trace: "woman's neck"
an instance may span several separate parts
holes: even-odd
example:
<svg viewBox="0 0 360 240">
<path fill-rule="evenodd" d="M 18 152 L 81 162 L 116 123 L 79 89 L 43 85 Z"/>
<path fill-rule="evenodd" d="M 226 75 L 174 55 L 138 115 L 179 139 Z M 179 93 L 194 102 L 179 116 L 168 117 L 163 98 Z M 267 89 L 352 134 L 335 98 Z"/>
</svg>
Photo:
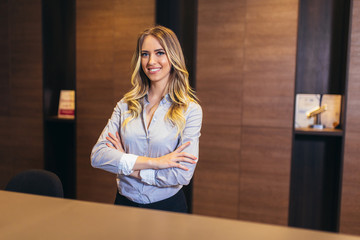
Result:
<svg viewBox="0 0 360 240">
<path fill-rule="evenodd" d="M 160 84 L 151 84 L 149 91 L 148 96 L 150 102 L 155 101 L 159 101 L 166 95 L 167 83 L 166 85 Z"/>
</svg>

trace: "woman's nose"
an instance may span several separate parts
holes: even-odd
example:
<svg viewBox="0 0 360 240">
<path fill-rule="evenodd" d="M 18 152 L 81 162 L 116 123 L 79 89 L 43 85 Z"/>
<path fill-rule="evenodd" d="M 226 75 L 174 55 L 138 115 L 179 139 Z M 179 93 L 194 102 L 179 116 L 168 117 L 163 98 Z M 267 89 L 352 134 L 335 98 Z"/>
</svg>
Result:
<svg viewBox="0 0 360 240">
<path fill-rule="evenodd" d="M 149 65 L 154 64 L 155 60 L 154 56 L 151 54 L 149 55 L 149 59 L 148 63 Z"/>
</svg>

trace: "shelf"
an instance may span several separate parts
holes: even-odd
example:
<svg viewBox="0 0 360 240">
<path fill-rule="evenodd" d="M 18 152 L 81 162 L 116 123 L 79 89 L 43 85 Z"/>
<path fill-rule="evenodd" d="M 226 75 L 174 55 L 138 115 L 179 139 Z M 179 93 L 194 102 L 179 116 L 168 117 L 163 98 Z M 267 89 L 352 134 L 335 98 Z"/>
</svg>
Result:
<svg viewBox="0 0 360 240">
<path fill-rule="evenodd" d="M 44 151 L 44 168 L 56 174 L 62 182 L 65 198 L 76 199 L 76 120 L 73 118 L 59 118 L 58 115 L 60 94 L 62 90 L 72 90 L 76 91 L 76 60 L 75 56 L 76 50 L 76 30 L 75 26 L 76 20 L 76 5 L 75 1 L 67 0 L 54 0 L 52 1 L 42 1 L 43 68 L 43 97 Z"/>
<path fill-rule="evenodd" d="M 57 116 L 49 116 L 45 118 L 45 121 L 52 122 L 75 122 L 75 118 L 60 118 Z"/>
<path fill-rule="evenodd" d="M 341 129 L 332 129 L 328 128 L 322 129 L 304 128 L 295 128 L 294 134 L 299 135 L 311 135 L 328 136 L 343 136 L 343 130 Z"/>
<path fill-rule="evenodd" d="M 62 119 L 56 117 L 52 118 L 47 118 L 44 122 L 44 158 L 45 160 L 44 165 L 45 169 L 54 173 L 60 178 L 63 186 L 65 198 L 76 198 L 76 129 L 76 125 L 74 119 Z"/>
</svg>

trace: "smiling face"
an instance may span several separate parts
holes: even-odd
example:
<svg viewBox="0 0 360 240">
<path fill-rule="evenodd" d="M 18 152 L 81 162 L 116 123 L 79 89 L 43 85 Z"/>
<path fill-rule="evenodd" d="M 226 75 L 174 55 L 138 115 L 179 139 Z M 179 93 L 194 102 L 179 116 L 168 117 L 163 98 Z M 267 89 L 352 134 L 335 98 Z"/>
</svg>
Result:
<svg viewBox="0 0 360 240">
<path fill-rule="evenodd" d="M 160 44 L 158 40 L 152 35 L 147 35 L 144 40 L 141 49 L 141 65 L 144 72 L 149 79 L 151 84 L 156 83 L 163 83 L 165 86 L 169 80 L 170 73 L 171 69 L 171 65 L 164 49 Z"/>
</svg>

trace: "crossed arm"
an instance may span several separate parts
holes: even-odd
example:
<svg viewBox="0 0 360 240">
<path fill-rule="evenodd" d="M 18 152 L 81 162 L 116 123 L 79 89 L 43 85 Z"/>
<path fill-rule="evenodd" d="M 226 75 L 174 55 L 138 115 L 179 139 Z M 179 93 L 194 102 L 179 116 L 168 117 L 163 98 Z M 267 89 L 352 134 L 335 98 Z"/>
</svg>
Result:
<svg viewBox="0 0 360 240">
<path fill-rule="evenodd" d="M 189 169 L 185 166 L 180 163 L 183 162 L 187 162 L 195 165 L 197 158 L 193 155 L 182 151 L 192 143 L 186 142 L 179 147 L 174 151 L 170 153 L 160 157 L 154 158 L 139 156 L 136 161 L 133 167 L 133 172 L 129 175 L 136 178 L 141 179 L 140 174 L 140 170 L 149 169 L 158 169 L 175 168 L 179 168 L 183 170 L 188 171 Z M 108 134 L 109 136 L 105 138 L 112 143 L 105 144 L 109 147 L 117 150 L 123 153 L 125 153 L 123 146 L 122 146 L 120 137 L 117 131 L 116 136 L 111 133 Z"/>
<path fill-rule="evenodd" d="M 125 152 L 122 143 L 120 136 L 115 133 L 119 131 L 119 125 L 122 105 L 118 104 L 94 147 L 91 154 L 91 163 L 93 167 L 102 169 L 109 172 L 116 174 L 134 177 L 147 184 L 160 187 L 165 187 L 181 185 L 187 185 L 190 181 L 193 175 L 196 165 L 199 147 L 199 141 L 202 118 L 202 111 L 200 106 L 193 105 L 187 113 L 186 125 L 178 148 L 171 152 L 165 155 L 152 158 L 133 154 Z"/>
</svg>

